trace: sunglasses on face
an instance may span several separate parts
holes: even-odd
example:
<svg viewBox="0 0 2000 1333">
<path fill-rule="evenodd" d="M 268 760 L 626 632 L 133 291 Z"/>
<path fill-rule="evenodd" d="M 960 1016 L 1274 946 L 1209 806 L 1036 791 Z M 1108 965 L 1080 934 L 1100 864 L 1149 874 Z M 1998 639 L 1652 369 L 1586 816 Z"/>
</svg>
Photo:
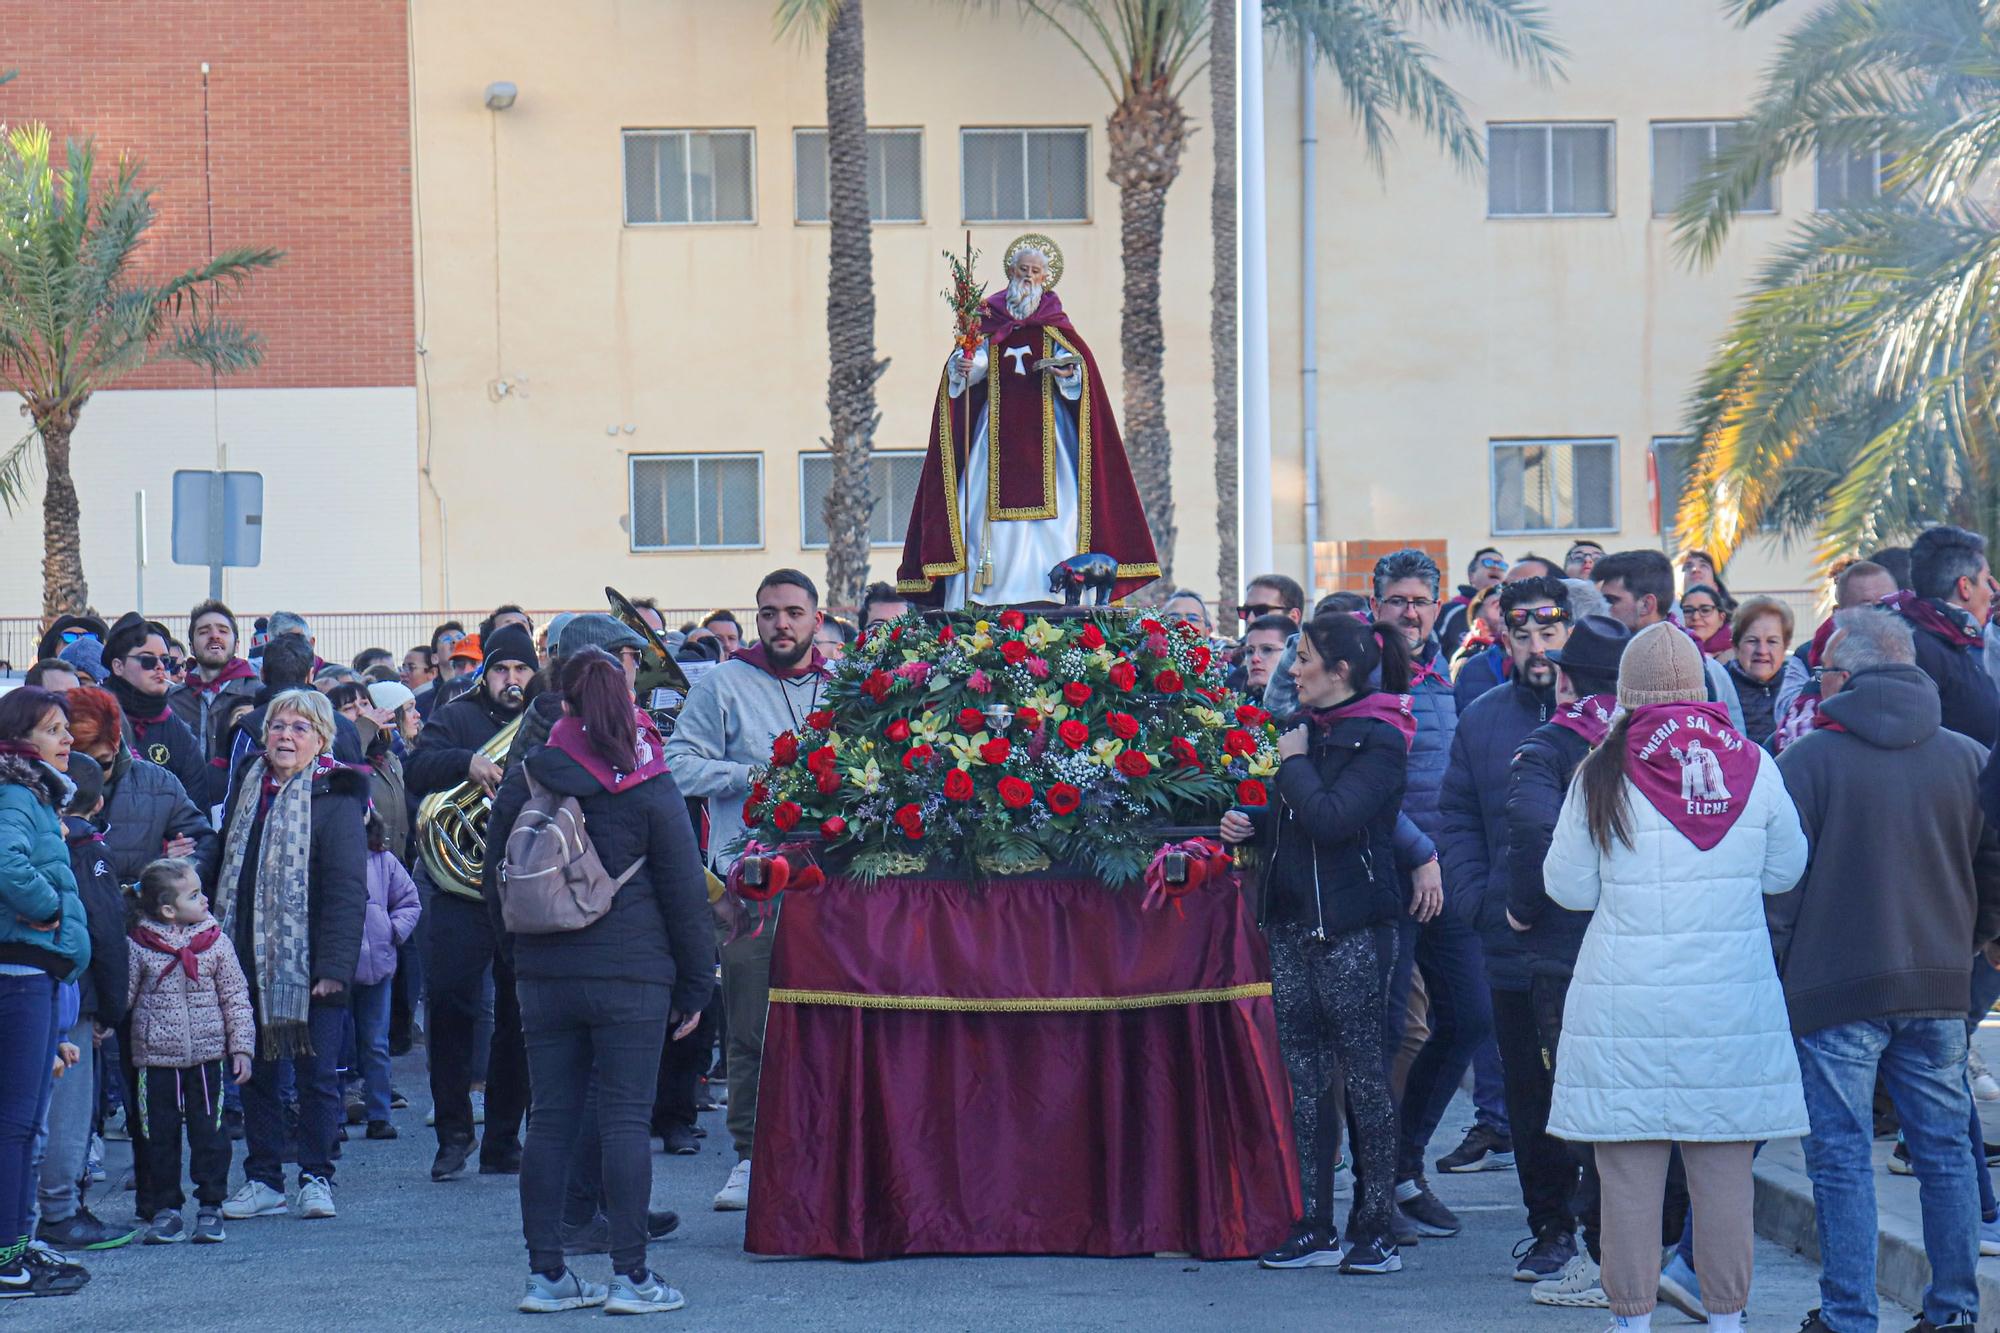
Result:
<svg viewBox="0 0 2000 1333">
<path fill-rule="evenodd" d="M 1271 604 L 1252 604 L 1238 607 L 1238 614 L 1240 618 L 1247 621 L 1268 614 L 1286 614 L 1286 608 L 1281 605 Z"/>
<path fill-rule="evenodd" d="M 1503 571 L 1508 567 L 1505 561 L 1497 558 L 1487 557 L 1479 560 L 1478 567 L 1482 569 L 1499 571 Z"/>
<path fill-rule="evenodd" d="M 163 668 L 171 674 L 181 670 L 182 659 L 172 656 L 163 656 L 150 653 L 136 653 L 131 655 L 128 660 L 135 661 L 145 672 Z"/>
<path fill-rule="evenodd" d="M 1505 612 L 1505 622 L 1511 628 L 1525 628 L 1531 625 L 1546 626 L 1568 623 L 1571 617 L 1566 608 L 1550 605 L 1530 607 L 1518 607 Z"/>
<path fill-rule="evenodd" d="M 61 642 L 66 645 L 73 644 L 84 639 L 95 640 L 97 636 L 88 629 L 72 628 L 61 632 Z"/>
</svg>

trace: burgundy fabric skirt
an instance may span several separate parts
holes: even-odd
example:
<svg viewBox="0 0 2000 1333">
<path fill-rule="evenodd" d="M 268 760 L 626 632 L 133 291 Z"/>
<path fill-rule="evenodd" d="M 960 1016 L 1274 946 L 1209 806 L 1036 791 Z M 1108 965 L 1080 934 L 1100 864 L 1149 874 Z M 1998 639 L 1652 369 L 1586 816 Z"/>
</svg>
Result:
<svg viewBox="0 0 2000 1333">
<path fill-rule="evenodd" d="M 870 1259 L 922 1253 L 1053 1253 L 1111 1256 L 1184 1250 L 1206 1258 L 1248 1257 L 1281 1243 L 1299 1210 L 1286 1079 L 1278 1052 L 1264 944 L 1234 884 L 1212 884 L 1174 904 L 1143 909 L 1138 890 L 1111 892 L 1092 880 L 1048 876 L 974 884 L 949 879 L 890 879 L 869 887 L 835 877 L 819 890 L 787 896 L 773 961 L 746 1248 L 753 1253 Z"/>
</svg>

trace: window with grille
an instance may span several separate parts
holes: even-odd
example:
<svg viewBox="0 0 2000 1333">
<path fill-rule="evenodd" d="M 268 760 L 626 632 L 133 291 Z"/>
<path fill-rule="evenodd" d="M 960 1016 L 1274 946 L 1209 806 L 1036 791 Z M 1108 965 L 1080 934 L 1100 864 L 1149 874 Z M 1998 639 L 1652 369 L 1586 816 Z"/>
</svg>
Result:
<svg viewBox="0 0 2000 1333">
<path fill-rule="evenodd" d="M 923 221 L 922 168 L 922 130 L 913 129 L 870 129 L 867 133 L 867 184 L 870 219 L 875 222 L 919 222 Z M 799 129 L 794 136 L 796 189 L 795 220 L 801 223 L 827 223 L 829 194 L 829 157 L 825 129 Z"/>
<path fill-rule="evenodd" d="M 1615 530 L 1617 447 L 1615 439 L 1492 441 L 1492 530 L 1497 535 Z"/>
<path fill-rule="evenodd" d="M 873 504 L 870 521 L 870 543 L 875 546 L 901 546 L 922 473 L 925 454 L 914 451 L 874 451 L 870 459 L 870 493 Z M 824 517 L 824 504 L 833 480 L 833 460 L 829 453 L 809 453 L 800 455 L 801 546 L 814 549 L 828 545 L 828 532 Z"/>
<path fill-rule="evenodd" d="M 763 546 L 762 481 L 762 454 L 634 456 L 629 460 L 632 549 L 637 551 L 748 548 Z"/>
<path fill-rule="evenodd" d="M 1715 157 L 1738 142 L 1744 129 L 1741 121 L 1656 123 L 1652 127 L 1653 161 L 1653 215 L 1660 218 L 1673 214 L 1691 187 L 1710 171 Z M 1744 213 L 1770 213 L 1776 211 L 1774 184 L 1768 175 L 1744 201 Z"/>
<path fill-rule="evenodd" d="M 1819 152 L 1815 165 L 1816 209 L 1822 211 L 1872 204 L 1883 195 L 1883 176 L 1889 165 L 1889 157 L 1878 147 L 1847 154 Z"/>
<path fill-rule="evenodd" d="M 966 222 L 1084 222 L 1089 220 L 1089 132 L 1087 128 L 986 128 L 961 131 L 963 214 Z"/>
<path fill-rule="evenodd" d="M 1489 217 L 1557 216 L 1608 216 L 1612 215 L 1613 125 L 1609 123 L 1489 124 L 1488 133 Z"/>
<path fill-rule="evenodd" d="M 1658 510 L 1655 530 L 1663 538 L 1663 547 L 1674 550 L 1674 537 L 1678 512 L 1698 451 L 1694 438 L 1681 436 L 1654 437 L 1651 443 Z"/>
<path fill-rule="evenodd" d="M 754 221 L 754 144 L 751 130 L 628 130 L 624 132 L 625 225 L 683 225 L 693 223 L 746 223 Z"/>
</svg>

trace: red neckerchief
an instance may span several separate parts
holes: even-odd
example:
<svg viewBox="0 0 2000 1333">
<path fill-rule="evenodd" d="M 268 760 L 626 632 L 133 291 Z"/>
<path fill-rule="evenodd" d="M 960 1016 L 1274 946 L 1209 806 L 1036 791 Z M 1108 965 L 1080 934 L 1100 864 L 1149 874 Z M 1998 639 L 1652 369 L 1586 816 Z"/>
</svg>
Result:
<svg viewBox="0 0 2000 1333">
<path fill-rule="evenodd" d="M 1554 724 L 1570 731 L 1582 738 L 1593 748 L 1602 742 L 1614 720 L 1617 706 L 1614 693 L 1597 693 L 1577 699 L 1557 712 L 1551 720 Z"/>
<path fill-rule="evenodd" d="M 813 645 L 808 656 L 791 669 L 782 671 L 773 665 L 763 644 L 759 642 L 749 647 L 737 650 L 730 660 L 743 662 L 778 680 L 795 679 L 809 674 L 824 677 L 830 674 L 829 664 L 817 646 Z"/>
<path fill-rule="evenodd" d="M 229 681 L 241 679 L 259 679 L 257 671 L 241 658 L 232 657 L 213 680 L 200 679 L 198 673 L 195 688 L 200 692 L 206 694 L 216 693 Z"/>
<path fill-rule="evenodd" d="M 1701 700 L 1641 706 L 1632 711 L 1626 738 L 1625 771 L 1631 782 L 1665 819 L 1701 851 L 1714 848 L 1731 829 L 1744 809 L 1758 771 L 1758 748 L 1730 725 L 1726 706 Z"/>
<path fill-rule="evenodd" d="M 1906 589 L 1883 599 L 1882 604 L 1903 615 L 1914 626 L 1928 632 L 1950 644 L 1963 647 L 1979 647 L 1984 643 L 1979 627 L 1971 623 L 1969 614 L 1934 599 L 1922 598 Z"/>
<path fill-rule="evenodd" d="M 189 981 L 198 979 L 198 956 L 213 946 L 222 937 L 219 924 L 211 923 L 207 928 L 191 936 L 184 946 L 175 946 L 145 925 L 136 926 L 130 931 L 129 938 L 143 947 L 175 957 Z M 163 972 L 161 982 L 166 979 Z"/>
<path fill-rule="evenodd" d="M 1307 709 L 1307 716 L 1316 728 L 1324 730 L 1340 721 L 1352 718 L 1369 718 L 1385 722 L 1396 728 L 1403 736 L 1407 750 L 1413 742 L 1417 727 L 1412 698 L 1407 694 L 1392 694 L 1381 691 L 1370 691 L 1328 709 Z"/>
</svg>

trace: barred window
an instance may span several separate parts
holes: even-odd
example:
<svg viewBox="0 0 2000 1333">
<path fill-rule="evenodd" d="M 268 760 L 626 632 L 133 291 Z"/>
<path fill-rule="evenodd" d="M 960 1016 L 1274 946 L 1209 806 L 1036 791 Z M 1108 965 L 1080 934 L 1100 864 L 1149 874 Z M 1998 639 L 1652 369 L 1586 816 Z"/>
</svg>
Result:
<svg viewBox="0 0 2000 1333">
<path fill-rule="evenodd" d="M 754 221 L 754 142 L 750 130 L 624 130 L 625 224 L 630 226 L 705 223 L 748 223 Z"/>
<path fill-rule="evenodd" d="M 918 129 L 870 129 L 867 133 L 867 185 L 870 219 L 875 222 L 919 222 L 923 221 L 922 131 Z M 824 129 L 798 129 L 794 137 L 796 187 L 795 220 L 800 223 L 828 222 L 829 168 L 827 133 Z"/>
<path fill-rule="evenodd" d="M 1716 156 L 1736 143 L 1744 132 L 1742 121 L 1657 123 L 1652 126 L 1653 158 L 1653 215 L 1663 217 L 1673 214 L 1690 188 L 1710 171 Z M 1776 211 L 1774 184 L 1768 175 L 1744 202 L 1744 213 L 1770 213 Z"/>
<path fill-rule="evenodd" d="M 1488 128 L 1489 217 L 1556 216 L 1609 216 L 1612 212 L 1613 125 L 1609 123 L 1489 124 Z"/>
<path fill-rule="evenodd" d="M 1086 128 L 981 128 L 961 131 L 961 156 L 964 221 L 971 222 L 1088 222 L 1090 131 Z"/>
<path fill-rule="evenodd" d="M 763 546 L 762 481 L 762 454 L 715 455 L 633 456 L 629 461 L 632 549 L 636 551 L 748 548 Z"/>
<path fill-rule="evenodd" d="M 1617 446 L 1614 439 L 1492 440 L 1492 530 L 1496 535 L 1616 530 L 1616 492 Z"/>
<path fill-rule="evenodd" d="M 876 451 L 870 457 L 870 492 L 873 503 L 869 526 L 871 546 L 897 546 L 902 542 L 922 473 L 925 454 L 915 451 Z M 828 532 L 824 518 L 824 502 L 833 482 L 833 459 L 829 453 L 808 453 L 800 455 L 800 493 L 802 546 L 814 549 L 828 545 Z"/>
<path fill-rule="evenodd" d="M 1890 157 L 1877 147 L 1847 154 L 1822 152 L 1817 155 L 1815 167 L 1816 207 L 1820 212 L 1873 203 L 1883 195 L 1883 177 L 1890 165 Z"/>
</svg>

